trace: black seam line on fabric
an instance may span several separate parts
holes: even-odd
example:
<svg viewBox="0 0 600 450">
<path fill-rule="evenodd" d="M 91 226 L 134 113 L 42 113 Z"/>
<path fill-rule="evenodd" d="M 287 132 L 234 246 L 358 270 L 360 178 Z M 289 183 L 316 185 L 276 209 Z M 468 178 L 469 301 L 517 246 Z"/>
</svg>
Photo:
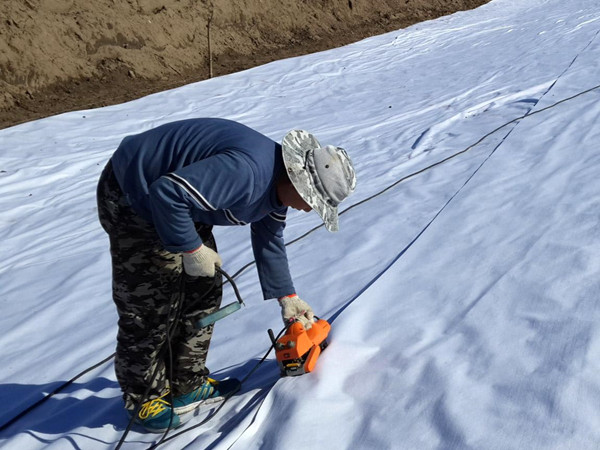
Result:
<svg viewBox="0 0 600 450">
<path fill-rule="evenodd" d="M 333 314 L 328 321 L 332 324 L 342 312 L 358 298 L 396 263 L 413 245 L 423 234 L 452 201 L 464 188 L 494 154 L 500 148 L 516 127 L 516 126 L 509 130 L 506 134 L 477 168 L 467 179 L 463 184 L 448 200 L 418 234 L 414 237 L 412 241 L 399 252 L 382 271 L 370 280 L 360 291 Z M 511 124 L 526 118 L 545 111 L 565 102 L 586 94 L 596 89 L 600 88 L 600 84 L 586 90 L 552 104 L 537 111 L 531 112 L 544 97 L 555 86 L 558 81 L 572 66 L 580 55 L 589 47 L 596 37 L 600 34 L 599 29 L 587 45 L 575 56 L 571 62 L 546 90 L 529 110 L 528 112 L 519 118 L 514 119 L 497 128 L 484 136 L 474 144 L 462 151 L 453 155 L 410 176 L 414 175 L 444 162 L 456 156 L 465 152 L 479 144 L 490 135 Z M 390 188 L 386 188 L 385 190 L 348 208 L 345 212 L 356 206 L 365 202 L 384 192 Z M 398 180 L 392 187 L 401 182 L 403 180 Z"/>
<path fill-rule="evenodd" d="M 403 256 L 423 234 L 452 201 L 464 188 L 507 139 L 516 127 L 513 127 L 502 139 L 456 192 L 450 198 L 419 233 L 415 236 L 411 242 L 400 251 L 382 271 L 373 278 L 353 297 L 333 314 L 328 320 L 331 325 L 343 311 L 367 290 Z M 487 137 L 503 128 L 524 118 L 541 112 L 551 108 L 561 103 L 587 93 L 600 87 L 599 85 L 577 94 L 572 97 L 564 99 L 554 104 L 535 112 L 531 113 L 531 111 L 551 89 L 562 75 L 570 68 L 580 54 L 578 54 L 571 63 L 541 96 L 528 112 L 522 117 L 511 121 L 494 130 L 466 149 L 420 171 L 403 178 L 406 179 L 444 162 L 458 155 L 463 153 L 479 144 Z M 364 200 L 346 209 L 345 212 L 381 194 L 402 181 L 401 179 L 379 193 Z M 322 226 L 321 224 L 289 243 L 296 242 Z M 254 421 L 253 420 L 249 426 L 242 432 L 228 448 L 230 450 Z M 595 37 L 592 40 L 580 53 L 584 51 L 591 43 Z M 241 272 L 239 270 L 234 277 Z"/>
<path fill-rule="evenodd" d="M 443 164 L 454 158 L 467 152 L 481 143 L 487 138 L 504 128 L 514 123 L 553 108 L 561 104 L 600 88 L 600 84 L 584 91 L 582 91 L 570 97 L 561 100 L 553 104 L 534 112 L 529 111 L 525 114 L 509 121 L 489 132 L 474 143 L 464 149 L 426 167 L 403 177 L 376 193 L 350 206 L 339 213 L 340 216 L 361 205 L 379 196 L 392 189 L 401 183 L 425 172 L 435 167 Z M 285 244 L 286 247 L 295 243 L 303 239 L 324 226 L 323 222 L 293 240 Z M 257 262 L 254 260 L 241 267 L 232 277 L 236 278 L 247 269 Z M 550 90 L 547 90 L 536 103 L 537 104 L 541 99 Z"/>
<path fill-rule="evenodd" d="M 250 422 L 245 428 L 234 440 L 227 448 L 227 450 L 231 450 L 237 443 L 242 436 L 247 432 L 254 423 L 268 395 L 275 384 L 276 384 L 277 380 L 269 386 L 267 391 L 262 397 L 259 404 L 256 407 L 256 409 Z"/>
<path fill-rule="evenodd" d="M 464 188 L 507 139 L 515 128 L 514 126 L 501 140 L 490 153 L 460 187 L 440 209 L 419 233 L 414 237 L 412 241 L 399 252 L 382 271 L 374 277 L 354 296 L 340 308 L 327 320 L 331 325 L 341 313 L 367 290 L 397 262 L 413 245 L 425 232 L 433 223 L 452 201 Z M 524 118 L 546 110 L 570 99 L 577 97 L 600 87 L 599 85 L 574 96 L 563 100 L 533 113 L 530 113 L 531 109 L 524 116 L 511 121 L 494 130 L 466 149 L 449 157 L 422 170 L 401 179 L 382 191 L 346 209 L 345 212 L 383 193 L 406 179 L 444 162 L 458 155 L 463 153 L 477 145 L 487 137 L 503 128 Z M 290 245 L 324 225 L 319 225 L 303 235 L 289 243 Z M 231 449 L 247 429 L 249 425 L 227 449 Z M 532 108 L 550 91 L 550 88 L 545 91 Z M 235 277 L 242 271 L 239 271 L 233 276 Z M 184 430 L 181 434 L 189 430 Z M 557 82 L 555 81 L 552 86 Z"/>
<path fill-rule="evenodd" d="M 593 87 L 561 100 L 553 104 L 532 113 L 529 112 L 498 127 L 485 135 L 476 142 L 465 149 L 405 177 L 398 180 L 381 191 L 347 208 L 338 214 L 341 215 L 349 211 L 355 207 L 363 204 L 379 196 L 406 180 L 444 163 L 466 152 L 479 144 L 488 137 L 505 127 L 515 122 L 542 112 L 555 107 L 563 103 L 588 93 L 599 88 L 600 84 Z M 34 409 L 87 373 L 112 359 L 116 355 L 116 351 L 114 353 L 97 363 L 81 372 L 54 390 L 54 391 L 30 406 L 4 424 L 0 425 L 0 432 L 6 429 Z M 574 63 L 577 59 L 592 43 L 600 33 L 600 28 L 589 42 L 575 57 L 568 66 L 556 79 L 536 103 L 537 104 L 550 90 Z M 297 242 L 325 225 L 323 224 L 317 226 L 295 239 L 286 244 L 287 246 Z M 251 261 L 236 272 L 231 278 L 234 279 L 242 273 L 256 261 Z M 334 314 L 333 321 L 353 300 L 342 307 L 342 310 Z M 416 236 L 415 240 L 427 229 L 431 222 Z M 407 248 L 403 250 L 398 258 L 402 255 Z M 175 176 L 175 174 L 169 174 L 168 175 Z"/>
<path fill-rule="evenodd" d="M 26 415 L 33 410 L 44 403 L 52 397 L 60 392 L 81 377 L 112 359 L 116 353 L 114 353 L 97 363 L 91 366 L 61 385 L 45 396 L 41 399 L 31 405 L 11 419 L 5 423 L 0 426 L 0 432 L 8 428 Z"/>
<path fill-rule="evenodd" d="M 338 214 L 341 215 L 381 195 L 401 183 L 428 170 L 444 163 L 470 150 L 482 142 L 488 137 L 505 127 L 513 123 L 523 119 L 540 113 L 555 107 L 561 104 L 600 88 L 600 84 L 580 92 L 539 110 L 516 118 L 498 127 L 485 135 L 473 144 L 462 150 L 422 169 L 406 176 L 398 180 L 377 193 L 372 195 L 349 207 Z M 5 430 L 23 417 L 74 382 L 86 374 L 98 367 L 111 360 L 116 354 L 115 352 L 92 366 L 84 370 L 35 403 L 31 405 L 11 419 L 0 426 L 0 432 Z M 320 224 L 286 244 L 286 246 L 294 244 L 325 225 Z M 248 268 L 255 264 L 255 261 L 251 261 L 239 269 L 231 278 L 235 279 Z M 356 298 L 353 298 L 350 302 L 343 306 L 342 310 L 346 308 Z M 332 316 L 334 320 L 340 314 L 337 312 Z M 419 237 L 425 229 L 415 238 Z M 223 285 L 230 281 L 227 280 Z"/>
<path fill-rule="evenodd" d="M 215 211 L 216 209 L 185 179 L 175 174 L 171 173 L 163 176 L 179 186 L 183 189 L 198 203 L 202 206 L 202 208 L 208 211 Z"/>
<path fill-rule="evenodd" d="M 567 66 L 558 76 L 536 103 L 537 104 L 556 84 L 563 75 L 570 69 L 581 54 L 587 50 L 587 49 L 592 43 L 600 33 L 600 28 L 594 35 L 591 39 L 576 55 L 573 59 Z"/>
<path fill-rule="evenodd" d="M 371 280 L 343 305 L 339 308 L 333 314 L 328 320 L 331 325 L 344 310 L 356 300 L 380 278 L 408 251 L 433 223 L 452 201 L 479 171 L 505 141 L 516 127 L 516 124 L 499 142 L 490 153 L 459 188 L 444 204 L 418 234 L 390 261 L 384 269 L 374 276 Z"/>
<path fill-rule="evenodd" d="M 484 160 L 462 185 L 440 209 L 421 231 L 415 236 L 411 242 L 400 251 L 382 271 L 373 278 L 354 296 L 328 319 L 328 323 L 333 323 L 342 312 L 359 297 L 393 266 L 412 246 L 425 232 L 453 200 L 464 188 L 501 146 L 510 135 L 515 128 L 512 128 L 501 140 Z M 596 89 L 600 88 L 600 85 L 563 100 L 533 113 L 529 112 L 523 116 L 515 119 L 494 130 L 491 134 L 496 132 L 501 129 L 526 117 L 533 115 L 551 108 L 563 102 L 579 96 Z M 169 437 L 165 441 L 175 438 L 204 424 L 217 414 L 223 405 L 223 403 L 214 413 L 205 418 L 202 422 Z M 474 147 L 486 138 L 488 134 L 470 147 L 439 162 L 428 167 L 434 167 Z M 390 188 L 389 187 L 383 191 L 348 208 L 344 212 L 377 196 Z M 324 225 L 320 225 L 302 236 L 290 242 L 290 245 Z M 265 360 L 263 358 L 255 367 L 244 379 L 240 384 L 246 381 L 254 370 Z M 549 89 L 537 100 L 536 105 L 545 96 Z M 428 169 L 426 168 L 405 178 L 411 177 Z M 148 448 L 148 450 L 153 449 L 163 442 Z M 241 272 L 239 271 L 232 277 L 234 278 Z M 271 347 L 264 358 L 271 352 Z M 392 187 L 401 181 L 397 181 Z M 229 448 L 230 448 L 236 443 L 234 442 Z M 236 440 L 241 437 L 241 434 Z"/>
</svg>

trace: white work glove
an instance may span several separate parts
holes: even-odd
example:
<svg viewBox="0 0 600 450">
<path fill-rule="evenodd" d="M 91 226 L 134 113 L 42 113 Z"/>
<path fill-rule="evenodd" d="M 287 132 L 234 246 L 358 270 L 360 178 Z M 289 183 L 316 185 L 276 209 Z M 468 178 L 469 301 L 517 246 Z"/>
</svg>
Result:
<svg viewBox="0 0 600 450">
<path fill-rule="evenodd" d="M 300 321 L 306 330 L 311 328 L 314 321 L 314 313 L 311 307 L 306 302 L 299 298 L 295 293 L 278 299 L 281 307 L 281 312 L 284 323 L 286 326 L 295 321 Z"/>
<path fill-rule="evenodd" d="M 202 245 L 198 248 L 190 252 L 183 253 L 183 264 L 185 272 L 190 276 L 195 277 L 215 277 L 215 266 L 222 266 L 222 261 L 218 253 L 205 245 Z"/>
</svg>

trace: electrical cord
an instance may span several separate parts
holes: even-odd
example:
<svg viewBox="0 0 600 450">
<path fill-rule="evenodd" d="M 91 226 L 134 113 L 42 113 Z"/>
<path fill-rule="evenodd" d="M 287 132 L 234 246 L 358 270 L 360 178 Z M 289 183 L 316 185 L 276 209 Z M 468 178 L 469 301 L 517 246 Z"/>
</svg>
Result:
<svg viewBox="0 0 600 450">
<path fill-rule="evenodd" d="M 168 369 L 169 373 L 168 378 L 169 386 L 171 386 L 172 374 L 172 352 L 171 341 L 177 329 L 182 310 L 185 299 L 185 274 L 182 272 L 180 276 L 179 291 L 181 294 L 177 306 L 174 319 L 170 319 L 173 307 L 173 303 L 169 303 L 169 310 L 167 316 L 167 326 L 166 339 L 162 343 L 155 357 L 151 362 L 150 367 L 156 363 L 154 370 L 147 385 L 146 391 L 138 400 L 129 420 L 128 424 L 117 445 L 115 450 L 119 450 L 122 446 L 135 421 L 136 416 L 138 415 L 142 405 L 147 399 L 153 384 L 156 378 L 158 371 L 161 366 L 156 362 L 161 360 L 166 346 L 170 361 Z M 173 412 L 171 409 L 171 417 L 163 439 L 171 426 L 173 418 Z M 214 289 L 215 283 L 213 283 L 212 287 L 203 295 L 202 299 L 210 293 Z M 172 393 L 169 389 L 169 397 L 172 405 Z"/>
<path fill-rule="evenodd" d="M 84 370 L 46 395 L 42 398 L 19 413 L 5 423 L 0 426 L 0 432 L 5 430 L 35 409 L 43 404 L 51 398 L 73 383 L 79 378 L 112 359 L 115 355 L 115 352 L 97 363 Z"/>
<path fill-rule="evenodd" d="M 168 330 L 166 336 L 166 345 L 168 354 L 169 366 L 168 364 L 169 373 L 167 379 L 169 387 L 169 402 L 173 406 L 173 396 L 171 387 L 173 378 L 173 356 L 171 342 L 177 330 L 185 302 L 185 285 L 186 275 L 182 272 L 180 280 L 180 297 L 176 312 L 175 318 L 172 322 L 170 315 L 171 313 L 172 303 L 170 306 L 167 324 Z M 120 450 L 128 434 L 132 427 L 141 406 L 147 399 L 150 389 L 153 384 L 157 374 L 159 365 L 157 365 L 148 384 L 148 388 L 144 394 L 139 400 L 130 419 L 127 427 L 115 449 Z M 235 282 L 222 268 L 216 266 L 216 272 L 225 277 L 231 283 L 235 294 L 239 302 L 243 304 L 243 300 Z M 167 436 L 171 428 L 174 417 L 174 411 L 172 407 L 170 413 L 169 423 L 161 438 L 153 447 L 154 448 L 160 445 L 167 440 Z M 203 295 L 198 302 L 200 302 L 210 294 L 215 288 L 217 284 L 218 277 L 214 276 L 212 285 Z M 226 400 L 238 390 L 228 394 L 213 415 L 201 423 L 205 423 L 221 409 Z M 256 366 L 240 383 L 240 388 L 242 383 L 246 381 L 249 376 L 267 357 L 268 352 L 263 359 Z M 151 365 L 158 359 L 163 349 L 162 347 L 159 353 Z"/>
<path fill-rule="evenodd" d="M 463 154 L 477 146 L 487 138 L 502 129 L 509 125 L 524 119 L 543 112 L 600 88 L 600 84 L 573 95 L 532 113 L 529 112 L 510 121 L 498 127 L 485 135 L 473 144 L 462 150 L 451 155 L 420 170 L 405 176 L 372 195 L 350 206 L 338 214 L 342 215 L 359 206 L 364 204 L 369 201 L 382 195 L 408 179 L 412 178 Z M 49 399 L 86 374 L 98 367 L 109 361 L 117 354 L 113 353 L 97 363 L 84 370 L 35 403 L 31 405 L 21 412 L 0 426 L 0 432 L 3 431 L 43 404 Z M 286 246 L 291 245 L 303 239 L 317 230 L 324 226 L 324 223 L 314 227 L 298 237 L 287 243 Z M 230 277 L 226 280 L 234 286 L 233 280 L 250 267 L 256 263 L 252 261 L 242 267 Z M 169 440 L 178 435 L 178 434 L 164 440 Z M 236 296 L 240 293 L 236 291 Z"/>
<path fill-rule="evenodd" d="M 217 415 L 220 410 L 222 409 L 226 402 L 238 392 L 241 387 L 252 375 L 266 360 L 268 356 L 273 349 L 275 344 L 273 342 L 263 356 L 253 367 L 240 381 L 239 389 L 228 393 L 216 409 L 199 423 L 178 432 L 165 439 L 162 439 L 157 443 L 148 448 L 148 450 L 154 449 L 166 442 L 176 438 L 205 424 Z M 274 340 L 276 340 L 287 330 L 288 326 L 285 326 L 277 335 Z"/>
<path fill-rule="evenodd" d="M 383 189 L 368 197 L 350 206 L 337 214 L 340 216 L 382 195 L 403 182 L 445 163 L 469 151 L 497 132 L 510 125 L 524 119 L 541 113 L 554 107 L 600 88 L 600 84 L 593 87 L 580 92 L 534 112 L 529 112 L 499 126 L 486 134 L 474 143 L 464 149 L 423 168 L 415 172 L 409 174 L 397 180 Z M 323 222 L 298 237 L 286 243 L 286 247 L 298 242 L 319 229 L 325 227 Z M 254 260 L 241 267 L 232 277 L 236 278 L 257 262 Z"/>
</svg>

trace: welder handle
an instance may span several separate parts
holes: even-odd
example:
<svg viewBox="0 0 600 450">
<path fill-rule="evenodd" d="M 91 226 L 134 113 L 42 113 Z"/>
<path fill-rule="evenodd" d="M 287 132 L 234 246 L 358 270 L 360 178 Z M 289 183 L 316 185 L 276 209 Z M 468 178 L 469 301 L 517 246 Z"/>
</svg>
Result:
<svg viewBox="0 0 600 450">
<path fill-rule="evenodd" d="M 237 311 L 241 308 L 242 303 L 234 302 L 221 308 L 215 312 L 208 315 L 196 322 L 195 327 L 198 329 L 203 328 L 215 323 L 216 321 L 220 320 Z"/>
<path fill-rule="evenodd" d="M 244 303 L 236 284 L 230 276 L 223 270 L 217 266 L 215 268 L 217 272 L 223 275 L 230 283 L 234 291 L 238 301 L 231 303 L 204 317 L 195 323 L 195 327 L 198 329 L 206 327 L 213 324 L 217 321 L 239 310 Z"/>
</svg>

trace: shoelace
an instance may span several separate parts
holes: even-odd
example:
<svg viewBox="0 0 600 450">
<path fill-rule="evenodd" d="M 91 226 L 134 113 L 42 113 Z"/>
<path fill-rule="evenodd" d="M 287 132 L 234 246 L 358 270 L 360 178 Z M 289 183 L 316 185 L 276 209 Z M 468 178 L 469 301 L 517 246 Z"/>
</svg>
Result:
<svg viewBox="0 0 600 450">
<path fill-rule="evenodd" d="M 200 398 L 205 399 L 209 398 L 212 395 L 219 383 L 218 381 L 211 378 L 207 377 L 207 381 L 205 383 L 200 389 Z"/>
<path fill-rule="evenodd" d="M 141 408 L 138 414 L 139 418 L 143 420 L 147 419 L 149 417 L 154 417 L 163 411 L 168 407 L 171 407 L 170 403 L 163 399 L 169 394 L 168 390 L 166 393 L 161 396 L 157 398 L 144 403 Z"/>
</svg>

